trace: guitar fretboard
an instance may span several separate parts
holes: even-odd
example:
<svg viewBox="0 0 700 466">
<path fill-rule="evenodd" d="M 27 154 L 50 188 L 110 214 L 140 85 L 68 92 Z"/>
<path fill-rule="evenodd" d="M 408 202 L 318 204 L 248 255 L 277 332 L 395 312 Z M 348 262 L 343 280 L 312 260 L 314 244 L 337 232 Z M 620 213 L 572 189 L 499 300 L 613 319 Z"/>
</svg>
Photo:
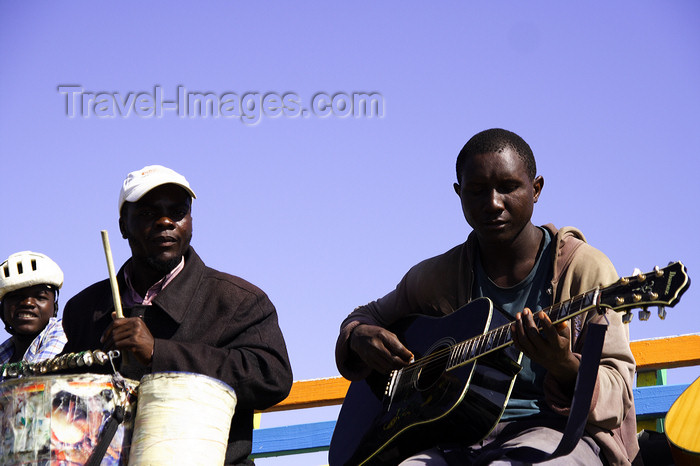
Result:
<svg viewBox="0 0 700 466">
<path fill-rule="evenodd" d="M 385 395 L 392 399 L 396 396 L 402 397 L 406 391 L 410 391 L 416 378 L 424 371 L 429 372 L 446 372 L 471 362 L 487 354 L 501 349 L 513 343 L 509 323 L 464 341 L 436 351 L 415 361 L 407 366 L 399 370 L 392 371 L 385 388 Z M 601 291 L 599 287 L 595 289 L 549 307 L 542 310 L 554 324 L 561 322 L 586 312 L 597 305 Z M 540 319 L 534 318 L 539 327 Z"/>
<path fill-rule="evenodd" d="M 450 370 L 470 362 L 484 355 L 512 344 L 512 337 L 509 324 L 502 326 L 452 346 L 445 351 L 449 351 L 449 358 L 445 369 Z M 585 312 L 595 306 L 599 289 L 595 289 L 541 310 L 546 313 L 553 323 L 558 323 Z M 539 327 L 540 320 L 535 316 L 535 321 Z M 427 357 L 433 358 L 435 354 Z"/>
</svg>

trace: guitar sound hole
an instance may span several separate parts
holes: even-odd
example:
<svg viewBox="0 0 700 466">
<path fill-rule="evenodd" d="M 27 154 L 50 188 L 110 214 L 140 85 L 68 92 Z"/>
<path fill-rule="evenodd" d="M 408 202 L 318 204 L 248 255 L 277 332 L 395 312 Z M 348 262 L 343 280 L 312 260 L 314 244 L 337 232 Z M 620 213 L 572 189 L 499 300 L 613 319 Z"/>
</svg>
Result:
<svg viewBox="0 0 700 466">
<path fill-rule="evenodd" d="M 437 356 L 425 358 L 430 360 L 416 373 L 415 385 L 418 390 L 426 390 L 433 386 L 441 377 L 445 372 L 446 365 L 448 361 L 447 355 L 442 356 Z M 446 345 L 434 349 L 431 353 L 432 355 L 442 348 L 450 347 Z"/>
</svg>

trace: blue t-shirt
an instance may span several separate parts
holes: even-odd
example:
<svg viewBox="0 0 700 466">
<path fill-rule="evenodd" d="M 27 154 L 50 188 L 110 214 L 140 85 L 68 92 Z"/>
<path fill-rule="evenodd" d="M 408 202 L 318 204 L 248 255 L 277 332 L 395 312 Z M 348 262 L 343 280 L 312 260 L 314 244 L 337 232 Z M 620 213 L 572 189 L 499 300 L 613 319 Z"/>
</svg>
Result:
<svg viewBox="0 0 700 466">
<path fill-rule="evenodd" d="M 492 282 L 484 270 L 478 252 L 476 263 L 474 297 L 487 297 L 491 299 L 496 307 L 513 317 L 526 307 L 535 312 L 551 305 L 551 296 L 547 293 L 553 274 L 553 265 L 550 249 L 552 238 L 550 232 L 543 228 L 539 228 L 544 232 L 537 259 L 531 271 L 524 280 L 512 287 L 501 287 Z M 522 369 L 517 376 L 511 395 L 501 420 L 527 417 L 541 414 L 543 410 L 548 410 L 544 398 L 543 383 L 546 370 L 523 355 L 521 363 Z"/>
</svg>

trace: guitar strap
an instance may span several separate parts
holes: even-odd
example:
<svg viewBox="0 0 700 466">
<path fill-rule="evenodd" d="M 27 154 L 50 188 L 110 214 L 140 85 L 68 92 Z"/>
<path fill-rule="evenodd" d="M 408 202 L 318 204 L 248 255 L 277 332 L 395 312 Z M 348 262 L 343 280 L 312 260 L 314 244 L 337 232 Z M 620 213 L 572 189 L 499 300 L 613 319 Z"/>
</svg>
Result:
<svg viewBox="0 0 700 466">
<path fill-rule="evenodd" d="M 86 463 L 85 466 L 99 466 L 101 463 L 119 426 L 123 422 L 125 415 L 125 409 L 121 406 L 117 406 L 107 422 L 104 426 L 98 441 Z"/>
<path fill-rule="evenodd" d="M 567 455 L 572 452 L 583 435 L 589 412 L 598 371 L 607 325 L 597 324 L 589 324 L 582 352 L 581 362 L 577 378 L 569 417 L 559 444 L 552 454 L 530 447 L 504 448 L 495 449 L 479 456 L 473 466 L 489 464 L 496 459 L 505 457 L 519 461 L 530 463 L 539 463 Z"/>
</svg>

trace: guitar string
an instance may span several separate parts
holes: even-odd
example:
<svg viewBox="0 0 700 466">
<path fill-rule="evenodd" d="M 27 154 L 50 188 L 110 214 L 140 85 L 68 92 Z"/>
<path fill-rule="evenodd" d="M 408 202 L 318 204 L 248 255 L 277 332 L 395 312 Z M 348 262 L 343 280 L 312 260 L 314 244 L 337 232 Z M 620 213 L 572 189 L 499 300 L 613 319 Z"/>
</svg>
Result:
<svg viewBox="0 0 700 466">
<path fill-rule="evenodd" d="M 465 347 L 462 349 L 469 349 L 469 354 L 474 355 L 480 354 L 484 349 L 486 340 L 501 340 L 504 335 L 499 337 L 493 338 L 493 334 L 502 334 L 505 332 L 509 337 L 511 323 L 509 323 L 491 330 L 484 334 L 478 335 L 464 341 L 443 349 L 437 351 L 416 361 L 411 365 L 404 369 L 421 367 L 431 362 L 435 359 L 443 357 L 452 353 L 454 348 L 461 347 Z M 561 307 L 556 305 L 549 308 L 548 311 L 556 311 L 555 307 Z M 539 325 L 540 319 L 535 317 L 536 321 Z M 508 343 L 507 339 L 500 344 Z M 459 362 L 465 362 L 467 360 Z"/>
<path fill-rule="evenodd" d="M 414 373 L 421 371 L 429 365 L 433 364 L 442 370 L 443 362 L 447 362 L 456 355 L 456 362 L 446 370 L 465 364 L 501 347 L 510 345 L 512 341 L 510 329 L 511 323 L 502 326 L 449 347 L 437 351 L 416 361 L 410 365 L 398 371 L 399 382 L 396 386 L 396 392 L 414 383 Z M 566 315 L 570 318 L 583 312 L 586 298 L 591 298 L 596 290 L 592 290 L 551 306 L 542 310 L 549 316 L 551 321 L 556 321 Z M 569 309 L 578 305 L 580 309 L 574 313 L 568 314 Z M 541 320 L 535 316 L 535 321 L 538 326 Z M 454 350 L 461 347 L 459 356 Z M 497 341 L 496 345 L 487 343 Z"/>
<path fill-rule="evenodd" d="M 432 363 L 445 361 L 444 366 L 449 370 L 477 359 L 481 356 L 512 343 L 512 338 L 508 338 L 510 334 L 510 323 L 498 328 L 443 349 L 434 352 L 424 357 L 404 368 L 394 372 L 394 377 L 399 379 L 394 393 L 408 385 L 413 385 L 417 378 L 414 373 L 422 370 Z M 613 291 L 621 285 L 626 285 L 631 279 L 638 279 L 640 283 L 644 281 L 643 274 L 633 277 L 628 277 L 602 289 L 599 287 L 543 309 L 553 323 L 568 320 L 602 303 L 599 293 Z M 486 342 L 501 342 L 505 336 L 505 341 L 494 346 Z M 570 308 L 579 307 L 578 311 L 569 313 Z M 656 270 L 657 277 L 664 274 Z M 541 320 L 535 317 L 538 327 Z M 596 316 L 591 316 L 587 321 L 592 319 Z M 494 339 L 495 334 L 501 334 Z M 438 366 L 442 370 L 442 364 Z"/>
<path fill-rule="evenodd" d="M 447 370 L 457 367 L 488 353 L 496 350 L 511 343 L 510 334 L 510 323 L 491 331 L 447 348 L 432 353 L 400 371 L 401 373 L 397 375 L 398 379 L 394 393 L 405 390 L 407 386 L 413 385 L 421 374 L 415 374 L 416 371 L 420 371 L 432 363 L 442 371 L 444 367 L 450 366 Z M 555 322 L 565 316 L 569 319 L 574 316 L 579 314 L 590 308 L 597 290 L 592 290 L 542 310 Z M 569 314 L 569 310 L 578 307 L 577 311 Z M 539 327 L 540 319 L 534 317 Z"/>
<path fill-rule="evenodd" d="M 451 347 L 436 351 L 401 370 L 397 375 L 399 379 L 393 393 L 401 393 L 408 387 L 413 385 L 417 380 L 416 372 L 421 371 L 429 365 L 433 364 L 441 370 L 453 357 L 458 362 L 449 368 L 454 368 L 504 345 L 512 343 L 510 336 L 510 323 L 460 343 Z M 578 301 L 582 302 L 579 309 L 583 308 L 585 293 L 563 303 L 558 303 L 543 311 L 551 317 L 555 315 L 560 316 L 562 310 L 567 310 Z M 540 318 L 534 317 L 539 327 Z M 498 343 L 493 346 L 493 342 Z"/>
</svg>

